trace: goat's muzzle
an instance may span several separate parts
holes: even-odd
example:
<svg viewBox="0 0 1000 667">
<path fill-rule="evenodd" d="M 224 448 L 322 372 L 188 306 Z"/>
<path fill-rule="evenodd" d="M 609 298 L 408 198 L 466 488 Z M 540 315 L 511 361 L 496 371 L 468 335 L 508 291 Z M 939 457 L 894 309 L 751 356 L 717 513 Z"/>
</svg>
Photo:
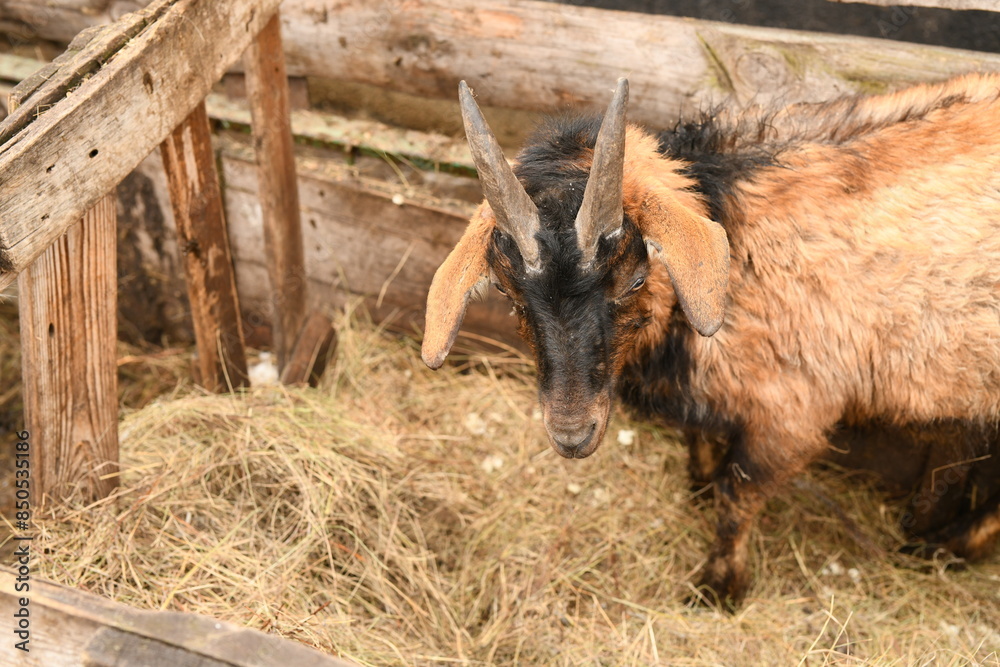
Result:
<svg viewBox="0 0 1000 667">
<path fill-rule="evenodd" d="M 585 406 L 575 405 L 569 406 L 543 400 L 542 405 L 543 418 L 551 445 L 555 451 L 565 458 L 580 459 L 590 456 L 597 448 L 603 439 L 609 418 L 611 403 L 610 397 L 603 396 Z"/>
</svg>

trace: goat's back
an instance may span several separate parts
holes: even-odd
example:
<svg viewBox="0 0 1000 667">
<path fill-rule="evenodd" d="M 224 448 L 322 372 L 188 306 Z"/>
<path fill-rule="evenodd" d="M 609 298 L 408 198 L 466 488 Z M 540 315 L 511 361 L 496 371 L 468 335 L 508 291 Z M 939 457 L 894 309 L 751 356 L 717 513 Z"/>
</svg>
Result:
<svg viewBox="0 0 1000 667">
<path fill-rule="evenodd" d="M 723 355 L 731 376 L 712 378 L 731 386 L 710 391 L 771 411 L 775 402 L 788 401 L 787 411 L 804 419 L 875 416 L 910 423 L 946 417 L 995 421 L 1000 413 L 1000 149 L 1000 82 L 994 77 L 970 77 L 856 103 L 843 123 L 854 128 L 853 134 L 835 133 L 837 117 L 827 118 L 825 134 L 813 119 L 812 140 L 789 139 L 775 166 L 764 167 L 733 192 L 734 221 L 728 228 L 733 260 L 726 326 L 712 339 L 699 340 L 703 355 Z M 787 113 L 788 137 L 803 132 L 802 114 Z"/>
</svg>

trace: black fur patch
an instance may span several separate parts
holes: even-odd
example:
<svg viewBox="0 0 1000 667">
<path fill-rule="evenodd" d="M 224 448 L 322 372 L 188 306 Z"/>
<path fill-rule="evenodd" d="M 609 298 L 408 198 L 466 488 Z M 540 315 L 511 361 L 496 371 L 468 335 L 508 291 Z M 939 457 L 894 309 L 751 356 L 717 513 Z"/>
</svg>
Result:
<svg viewBox="0 0 1000 667">
<path fill-rule="evenodd" d="M 619 380 L 619 393 L 624 403 L 637 411 L 640 415 L 657 418 L 675 426 L 693 426 L 710 431 L 728 439 L 739 431 L 737 425 L 724 420 L 705 405 L 694 401 L 691 394 L 690 382 L 695 369 L 689 346 L 691 338 L 696 335 L 678 305 L 672 310 L 669 327 L 662 343 L 653 349 L 649 355 L 626 366 Z"/>
<path fill-rule="evenodd" d="M 606 393 L 611 384 L 612 359 L 622 334 L 637 328 L 636 317 L 615 304 L 621 272 L 640 272 L 647 258 L 644 240 L 632 221 L 625 219 L 622 234 L 613 239 L 600 239 L 594 263 L 582 268 L 582 253 L 578 245 L 575 223 L 588 180 L 593 149 L 602 120 L 601 116 L 574 117 L 566 116 L 549 119 L 539 127 L 519 155 L 515 172 L 539 211 L 540 229 L 537 235 L 542 269 L 540 273 L 525 272 L 515 243 L 503 234 L 495 234 L 488 259 L 512 299 L 525 307 L 517 309 L 522 322 L 521 333 L 535 350 L 540 392 L 578 395 L 581 401 L 592 400 L 594 395 Z"/>
<path fill-rule="evenodd" d="M 716 122 L 711 113 L 706 113 L 697 121 L 678 122 L 673 129 L 659 134 L 660 152 L 667 156 L 681 160 L 688 164 L 683 173 L 696 179 L 696 189 L 706 198 L 712 219 L 727 228 L 736 222 L 734 206 L 729 205 L 737 182 L 751 180 L 758 169 L 778 164 L 774 149 L 767 147 L 763 140 L 768 128 L 767 121 L 758 121 L 756 128 L 734 127 L 725 127 Z M 759 142 L 747 141 L 755 137 L 759 138 Z"/>
</svg>

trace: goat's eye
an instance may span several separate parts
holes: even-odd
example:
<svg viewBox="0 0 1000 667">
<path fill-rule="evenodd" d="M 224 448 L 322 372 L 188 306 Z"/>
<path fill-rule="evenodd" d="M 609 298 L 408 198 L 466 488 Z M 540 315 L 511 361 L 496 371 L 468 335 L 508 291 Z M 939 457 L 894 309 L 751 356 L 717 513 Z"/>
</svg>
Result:
<svg viewBox="0 0 1000 667">
<path fill-rule="evenodd" d="M 507 291 L 499 284 L 494 282 L 494 286 L 501 294 L 508 295 Z"/>
<path fill-rule="evenodd" d="M 631 292 L 635 292 L 643 286 L 645 282 L 645 277 L 638 277 L 631 286 L 629 290 Z"/>
</svg>

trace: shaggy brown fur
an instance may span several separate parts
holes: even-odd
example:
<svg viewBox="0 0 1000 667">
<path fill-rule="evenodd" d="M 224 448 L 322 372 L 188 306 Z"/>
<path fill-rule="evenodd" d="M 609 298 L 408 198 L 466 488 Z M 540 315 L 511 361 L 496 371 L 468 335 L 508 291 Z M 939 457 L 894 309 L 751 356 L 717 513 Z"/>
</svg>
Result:
<svg viewBox="0 0 1000 667">
<path fill-rule="evenodd" d="M 791 109 L 774 115 L 771 140 L 786 141 L 779 165 L 756 170 L 752 181 L 741 182 L 730 201 L 732 223 L 728 229 L 732 263 L 725 325 L 712 337 L 687 336 L 692 371 L 686 383 L 692 401 L 737 426 L 735 447 L 717 478 L 721 527 L 702 583 L 721 598 L 740 599 L 746 589 L 745 546 L 751 521 L 767 498 L 826 450 L 828 434 L 839 421 L 857 424 L 880 420 L 901 424 L 947 420 L 995 424 L 1000 416 L 1000 147 L 1000 79 L 993 76 L 967 76 L 939 86 L 922 86 L 891 95 Z M 667 335 L 674 296 L 666 272 L 655 264 L 648 284 L 659 312 L 645 332 L 643 344 L 632 351 L 639 366 Z M 946 545 L 962 556 L 980 556 L 1000 532 L 995 504 Z M 660 168 L 682 172 L 684 165 L 661 159 Z M 688 203 L 703 216 L 705 207 Z"/>
<path fill-rule="evenodd" d="M 596 448 L 608 419 L 604 387 L 615 387 L 629 402 L 691 427 L 725 434 L 731 447 L 715 477 L 719 518 L 717 536 L 700 584 L 710 598 L 737 603 L 746 592 L 748 530 L 765 502 L 828 448 L 828 436 L 841 425 L 955 423 L 976 431 L 995 431 L 1000 413 L 1000 76 L 970 75 L 942 84 L 919 86 L 890 95 L 715 115 L 712 126 L 723 129 L 716 147 L 722 155 L 754 150 L 753 167 L 731 177 L 712 199 L 697 177 L 699 165 L 665 153 L 660 139 L 635 126 L 626 131 L 623 234 L 603 240 L 598 259 L 633 252 L 627 275 L 615 275 L 613 264 L 576 267 L 563 220 L 571 219 L 574 189 L 586 179 L 587 139 L 549 133 L 543 148 L 526 148 L 518 176 L 542 213 L 541 245 L 552 255 L 541 280 L 519 274 L 517 248 L 495 235 L 483 246 L 458 248 L 445 266 L 478 266 L 482 262 L 458 256 L 470 251 L 486 258 L 495 279 L 513 299 L 525 336 L 535 344 L 543 407 L 556 413 L 573 403 L 572 420 L 601 419 L 597 440 L 580 449 L 557 448 L 564 456 L 587 456 Z M 962 524 L 935 536 L 959 556 L 982 556 L 1000 533 L 1000 498 L 994 496 Z M 557 383 L 562 365 L 592 364 L 591 384 L 575 381 L 570 392 Z M 602 286 L 603 300 L 585 301 L 564 284 L 569 279 Z M 585 303 L 598 314 L 576 326 L 563 304 Z M 550 354 L 567 337 L 582 341 L 561 357 Z M 638 273 L 646 279 L 640 290 L 621 292 Z M 443 353 L 425 343 L 425 359 L 443 359 Z M 540 154 L 559 158 L 549 173 Z M 726 321 L 712 336 L 697 335 L 715 331 L 723 305 Z M 437 328 L 429 302 L 428 331 Z M 634 244 L 636 229 L 650 250 Z M 640 319 L 644 328 L 622 325 Z"/>
</svg>

